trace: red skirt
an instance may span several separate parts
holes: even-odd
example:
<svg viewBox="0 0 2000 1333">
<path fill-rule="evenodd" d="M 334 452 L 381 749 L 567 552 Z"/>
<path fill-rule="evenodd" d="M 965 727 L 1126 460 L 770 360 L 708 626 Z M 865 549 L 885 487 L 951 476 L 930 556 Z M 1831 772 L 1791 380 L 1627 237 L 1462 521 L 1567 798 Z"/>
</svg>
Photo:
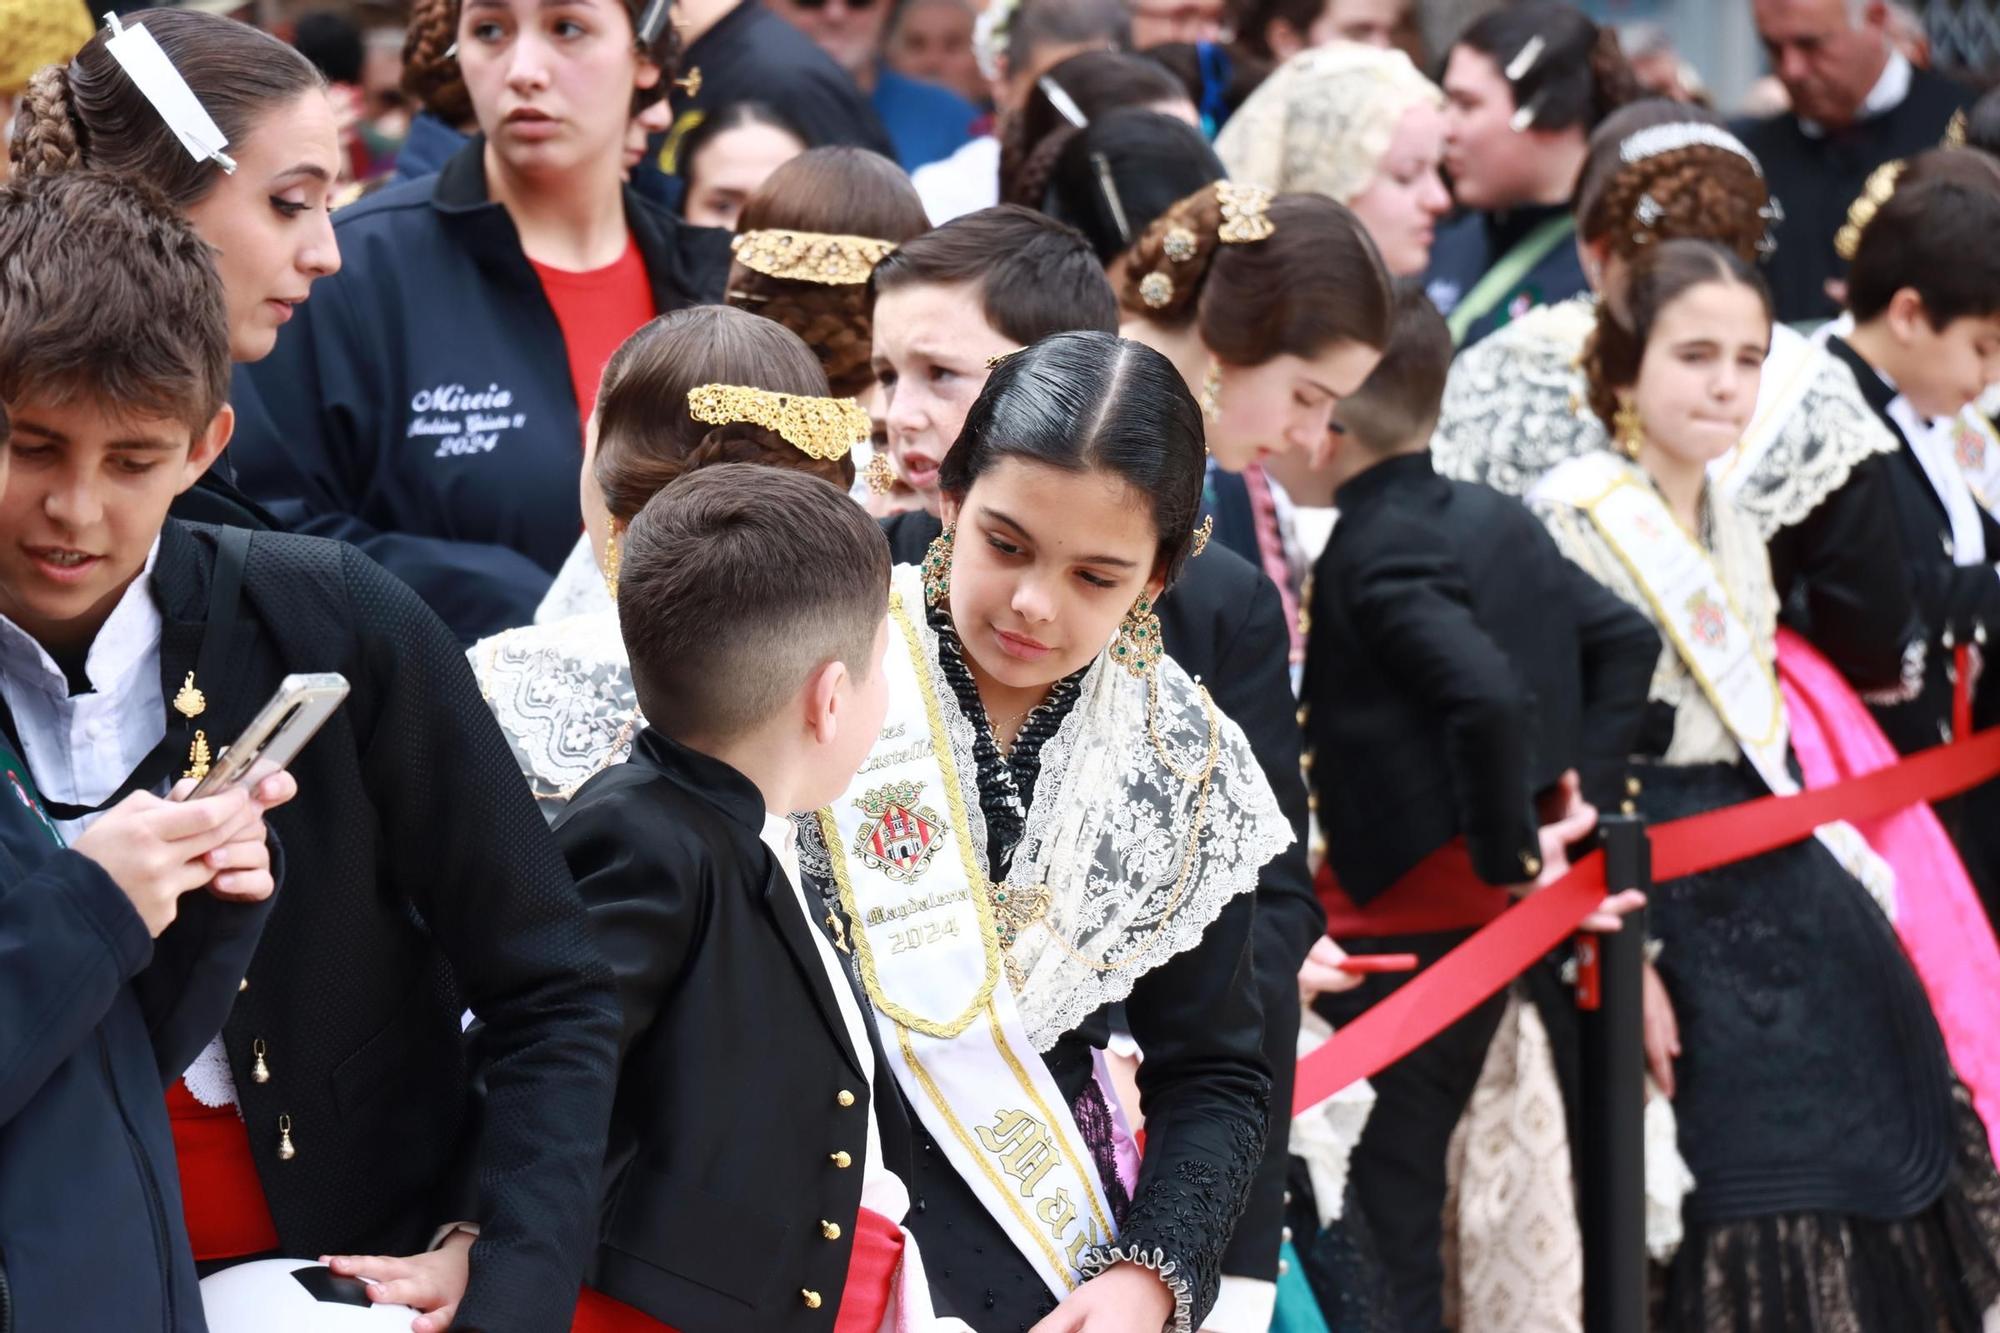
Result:
<svg viewBox="0 0 2000 1333">
<path fill-rule="evenodd" d="M 281 1246 L 248 1142 L 247 1129 L 235 1106 L 211 1108 L 194 1099 L 181 1079 L 169 1086 L 166 1099 L 177 1160 L 184 1219 L 194 1257 L 199 1262 L 275 1251 Z"/>
<path fill-rule="evenodd" d="M 903 1245 L 902 1229 L 881 1215 L 862 1208 L 857 1218 L 849 1268 L 833 1333 L 876 1333 L 889 1307 Z M 582 1290 L 570 1333 L 676 1333 L 671 1327 L 625 1304 L 587 1287 Z"/>
</svg>

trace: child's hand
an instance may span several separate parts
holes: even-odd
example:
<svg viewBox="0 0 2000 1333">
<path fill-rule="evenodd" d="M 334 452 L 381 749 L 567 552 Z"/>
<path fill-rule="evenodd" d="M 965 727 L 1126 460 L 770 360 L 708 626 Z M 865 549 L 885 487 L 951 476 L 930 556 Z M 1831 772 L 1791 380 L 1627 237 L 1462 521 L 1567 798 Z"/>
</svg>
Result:
<svg viewBox="0 0 2000 1333">
<path fill-rule="evenodd" d="M 1319 994 L 1344 992 L 1360 985 L 1364 979 L 1363 974 L 1346 971 L 1338 965 L 1348 956 L 1330 936 L 1322 936 L 1312 947 L 1298 974 L 1298 985 L 1302 1008 L 1309 1007 Z"/>
<path fill-rule="evenodd" d="M 452 1232 L 434 1251 L 404 1258 L 377 1256 L 324 1256 L 321 1261 L 339 1275 L 364 1280 L 370 1299 L 378 1303 L 401 1304 L 423 1312 L 411 1325 L 413 1333 L 442 1333 L 450 1327 L 469 1282 L 468 1252 L 476 1238 L 465 1231 Z"/>
<path fill-rule="evenodd" d="M 1032 1327 L 1029 1333 L 1160 1333 L 1175 1312 L 1175 1297 L 1157 1274 L 1137 1264 L 1118 1263 L 1072 1292 L 1052 1313 Z"/>
<path fill-rule="evenodd" d="M 176 918 L 180 896 L 211 883 L 219 867 L 210 860 L 212 854 L 249 836 L 251 827 L 262 842 L 261 815 L 246 792 L 235 790 L 196 801 L 168 801 L 144 792 L 134 792 L 108 811 L 76 840 L 74 850 L 97 863 L 125 893 L 153 938 L 158 938 Z M 261 894 L 254 880 L 243 881 L 241 896 L 268 896 L 270 889 L 267 859 L 263 869 Z M 246 854 L 243 867 L 247 873 L 257 874 Z M 223 861 L 232 862 L 237 854 L 232 851 Z"/>
</svg>

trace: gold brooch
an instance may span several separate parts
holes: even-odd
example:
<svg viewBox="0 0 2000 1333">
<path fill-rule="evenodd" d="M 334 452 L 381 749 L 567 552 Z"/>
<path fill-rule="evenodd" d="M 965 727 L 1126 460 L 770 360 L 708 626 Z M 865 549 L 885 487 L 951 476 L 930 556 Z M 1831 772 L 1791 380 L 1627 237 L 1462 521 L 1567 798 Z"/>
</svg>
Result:
<svg viewBox="0 0 2000 1333">
<path fill-rule="evenodd" d="M 1163 239 L 1162 252 L 1171 263 L 1185 263 L 1193 259 L 1198 251 L 1198 241 L 1194 233 L 1184 227 L 1176 226 L 1170 228 Z"/>
<path fill-rule="evenodd" d="M 191 745 L 189 759 L 189 767 L 184 774 L 184 778 L 200 781 L 207 776 L 211 766 L 211 751 L 203 731 L 197 730 Z"/>
<path fill-rule="evenodd" d="M 738 235 L 731 242 L 732 255 L 749 270 L 774 278 L 827 285 L 859 285 L 867 282 L 875 266 L 896 248 L 893 242 L 867 237 L 781 230 L 757 230 Z"/>
<path fill-rule="evenodd" d="M 1270 190 L 1260 186 L 1218 182 L 1214 187 L 1221 208 L 1223 220 L 1218 231 L 1218 239 L 1225 244 L 1247 244 L 1262 241 L 1275 233 L 1275 226 L 1267 215 L 1273 196 Z"/>
<path fill-rule="evenodd" d="M 1835 251 L 1842 260 L 1851 261 L 1857 252 L 1862 233 L 1882 206 L 1892 198 L 1905 164 L 1902 160 L 1892 160 L 1876 168 L 1868 178 L 1861 195 L 1853 201 L 1835 239 Z"/>
<path fill-rule="evenodd" d="M 689 99 L 698 98 L 703 85 L 703 77 L 699 66 L 690 69 L 686 76 L 674 80 L 674 86 L 681 90 Z"/>
<path fill-rule="evenodd" d="M 1192 531 L 1190 558 L 1200 556 L 1206 548 L 1212 535 L 1214 525 L 1212 514 L 1205 515 L 1201 524 Z"/>
<path fill-rule="evenodd" d="M 1162 272 L 1155 271 L 1147 274 L 1140 282 L 1138 288 L 1141 298 L 1148 307 L 1156 309 L 1165 308 L 1173 299 L 1175 288 L 1171 277 Z"/>
<path fill-rule="evenodd" d="M 893 491 L 896 480 L 896 476 L 886 452 L 878 450 L 872 454 L 864 475 L 869 491 L 878 496 L 888 495 Z"/>
<path fill-rule="evenodd" d="M 856 443 L 869 438 L 873 426 L 868 415 L 855 400 L 783 394 L 745 386 L 705 384 L 688 392 L 689 414 L 696 421 L 711 425 L 750 424 L 772 431 L 810 457 L 833 461 L 845 456 Z"/>
<path fill-rule="evenodd" d="M 195 685 L 194 672 L 188 672 L 183 685 L 173 698 L 171 706 L 185 718 L 192 719 L 202 714 L 206 706 L 205 694 Z"/>
</svg>

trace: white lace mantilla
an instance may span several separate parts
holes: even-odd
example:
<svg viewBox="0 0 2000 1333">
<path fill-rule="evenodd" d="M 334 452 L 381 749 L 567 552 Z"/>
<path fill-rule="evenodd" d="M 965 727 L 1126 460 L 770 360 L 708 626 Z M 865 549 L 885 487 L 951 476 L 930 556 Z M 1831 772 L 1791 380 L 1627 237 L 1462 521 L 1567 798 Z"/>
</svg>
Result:
<svg viewBox="0 0 2000 1333">
<path fill-rule="evenodd" d="M 1255 890 L 1262 867 L 1292 841 L 1292 832 L 1242 732 L 1170 658 L 1156 666 L 1157 706 L 1149 705 L 1149 683 L 1112 664 L 1103 652 L 1086 674 L 1076 704 L 1042 749 L 1040 771 L 1009 877 L 1013 886 L 1045 885 L 1051 898 L 1037 925 L 1020 931 L 1008 954 L 1020 1014 L 1035 1049 L 1044 1053 L 1092 1012 L 1126 997 L 1139 978 L 1194 945 L 1233 897 Z M 977 791 L 973 729 L 940 665 L 937 633 L 919 613 L 913 615 L 915 627 L 964 792 Z M 801 862 L 817 875 L 828 863 L 816 821 L 801 819 Z M 907 606 L 922 606 L 919 573 L 913 566 L 896 569 L 896 586 Z M 979 864 L 987 864 L 987 831 L 975 801 L 967 801 L 966 814 Z M 1214 759 L 1204 801 L 1199 777 L 1207 762 L 1213 735 Z M 1199 807 L 1201 836 L 1188 854 Z"/>
<path fill-rule="evenodd" d="M 482 640 L 467 653 L 483 693 L 537 799 L 551 819 L 590 776 L 629 755 L 633 737 L 642 724 L 625 649 L 614 610 L 522 627 Z"/>
<path fill-rule="evenodd" d="M 1548 472 L 1567 459 L 1610 446 L 1608 433 L 1586 403 L 1586 380 L 1579 363 L 1596 318 L 1596 298 L 1581 296 L 1530 311 L 1459 354 L 1450 372 L 1431 453 L 1440 475 L 1487 484 L 1513 495 L 1524 495 Z M 1747 442 L 1751 447 L 1717 465 L 1716 476 L 1741 511 L 1753 520 L 1764 540 L 1803 519 L 1847 481 L 1854 467 L 1872 455 L 1892 452 L 1899 443 L 1865 402 L 1851 371 L 1824 348 L 1779 325 Z"/>
<path fill-rule="evenodd" d="M 587 534 L 580 537 L 534 614 L 533 623 L 540 625 L 566 620 L 576 616 L 615 612 L 615 606 Z"/>
</svg>

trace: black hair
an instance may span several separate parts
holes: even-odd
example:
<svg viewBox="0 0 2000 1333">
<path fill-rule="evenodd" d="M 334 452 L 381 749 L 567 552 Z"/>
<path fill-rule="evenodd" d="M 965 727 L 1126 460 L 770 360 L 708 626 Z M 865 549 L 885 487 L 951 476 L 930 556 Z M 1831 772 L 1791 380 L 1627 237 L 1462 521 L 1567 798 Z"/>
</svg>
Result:
<svg viewBox="0 0 2000 1333">
<path fill-rule="evenodd" d="M 294 27 L 293 46 L 331 81 L 351 85 L 361 83 L 364 55 L 363 39 L 360 30 L 350 18 L 343 14 L 322 10 L 301 16 Z"/>
<path fill-rule="evenodd" d="M 1644 95 L 1621 50 L 1615 28 L 1600 26 L 1571 4 L 1536 1 L 1493 9 L 1476 20 L 1452 43 L 1485 54 L 1499 69 L 1512 91 L 1517 108 L 1530 111 L 1534 128 L 1551 132 L 1578 126 L 1587 134 L 1615 109 Z M 1509 68 L 1518 61 L 1523 65 L 1518 78 L 1508 77 Z M 1539 52 L 1528 59 L 1529 47 L 1539 41 Z"/>
<path fill-rule="evenodd" d="M 1115 51 L 1085 51 L 1059 62 L 1039 78 L 1019 109 L 1001 127 L 1000 201 L 1040 207 L 1057 157 L 1079 129 L 1065 110 L 1079 111 L 1087 124 L 1116 108 L 1155 106 L 1188 98 L 1180 81 L 1164 66 L 1145 56 Z"/>
<path fill-rule="evenodd" d="M 1087 239 L 1075 229 L 1032 210 L 1015 205 L 1000 205 L 964 215 L 904 243 L 877 265 L 871 277 L 871 291 L 877 296 L 910 285 L 976 284 L 987 324 L 1012 341 L 1025 346 L 1055 333 L 1090 329 L 1115 334 L 1119 326 L 1118 301 Z"/>
<path fill-rule="evenodd" d="M 696 160 L 702 151 L 721 135 L 735 129 L 756 125 L 765 125 L 791 135 L 807 148 L 813 145 L 813 139 L 776 107 L 758 100 L 744 99 L 724 103 L 705 115 L 671 144 L 675 175 L 683 182 L 683 197 L 692 192 L 695 184 Z"/>
<path fill-rule="evenodd" d="M 1048 337 L 1003 360 L 990 376 L 940 468 L 940 491 L 962 499 L 981 475 L 1006 458 L 1019 459 L 1077 474 L 1099 468 L 1113 473 L 1149 500 L 1158 538 L 1156 568 L 1171 583 L 1186 558 L 1204 484 L 1206 455 L 1201 412 L 1179 372 L 1165 356 L 1142 344 L 1101 332 L 1072 332 Z"/>
<path fill-rule="evenodd" d="M 1101 262 L 1107 264 L 1135 244 L 1158 217 L 1183 198 L 1228 175 L 1212 147 L 1200 132 L 1175 117 L 1140 109 L 1120 109 L 1095 121 L 1066 144 L 1056 161 L 1042 205 L 1043 211 L 1083 232 Z"/>
<path fill-rule="evenodd" d="M 1334 418 L 1354 442 L 1371 453 L 1382 453 L 1429 439 L 1434 432 L 1454 351 L 1447 323 L 1417 282 L 1397 285 L 1389 338 L 1376 368 L 1358 390 L 1338 404 Z"/>
<path fill-rule="evenodd" d="M 1862 231 L 1848 275 L 1848 305 L 1856 320 L 1865 323 L 1881 315 L 1899 290 L 1913 288 L 1922 299 L 1927 320 L 1940 331 L 1959 318 L 2000 315 L 2000 250 L 1993 241 L 2000 233 L 2000 190 L 1955 179 L 1934 179 L 1898 188 Z"/>
<path fill-rule="evenodd" d="M 1122 0 L 1023 0 L 1007 23 L 1006 50 L 1010 75 L 1018 76 L 1032 61 L 1033 54 L 1042 47 L 1101 41 L 1108 47 L 1125 48 L 1130 46 L 1131 26 L 1129 12 Z"/>
</svg>

